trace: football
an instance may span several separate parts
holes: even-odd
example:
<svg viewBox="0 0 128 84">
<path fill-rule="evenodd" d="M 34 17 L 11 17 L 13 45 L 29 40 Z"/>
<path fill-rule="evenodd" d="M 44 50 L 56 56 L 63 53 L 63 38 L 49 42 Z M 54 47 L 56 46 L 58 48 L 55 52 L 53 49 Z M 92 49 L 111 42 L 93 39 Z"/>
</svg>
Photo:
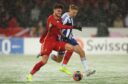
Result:
<svg viewBox="0 0 128 84">
<path fill-rule="evenodd" d="M 73 75 L 73 79 L 76 81 L 78 81 L 82 80 L 83 76 L 81 72 L 79 71 L 75 71 Z"/>
</svg>

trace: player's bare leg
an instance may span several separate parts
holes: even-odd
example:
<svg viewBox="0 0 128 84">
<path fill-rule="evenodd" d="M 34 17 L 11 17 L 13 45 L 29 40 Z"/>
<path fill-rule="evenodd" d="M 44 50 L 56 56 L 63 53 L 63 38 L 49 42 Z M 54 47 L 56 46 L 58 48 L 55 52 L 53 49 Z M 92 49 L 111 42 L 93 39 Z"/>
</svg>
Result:
<svg viewBox="0 0 128 84">
<path fill-rule="evenodd" d="M 27 77 L 27 78 L 28 81 L 32 81 L 32 77 L 36 72 L 40 70 L 40 68 L 46 64 L 48 60 L 49 56 L 47 55 L 43 55 L 42 58 L 42 60 L 37 63 L 33 68 L 30 73 Z M 74 47 L 73 49 L 73 46 L 67 43 L 66 45 L 65 43 L 65 49 L 71 51 L 73 51 Z"/>
<path fill-rule="evenodd" d="M 69 69 L 68 70 L 66 66 L 68 62 L 68 61 L 70 58 L 73 52 L 74 51 L 70 51 L 70 50 L 66 52 L 66 53 L 65 55 L 65 51 L 61 51 L 57 53 L 59 54 L 57 56 L 53 54 L 51 56 L 52 60 L 57 61 L 55 62 L 60 63 L 63 59 L 64 56 L 64 60 L 62 64 L 62 68 L 61 66 L 59 70 L 62 72 L 63 72 L 68 75 L 72 75 L 72 73 Z"/>
<path fill-rule="evenodd" d="M 64 55 L 59 55 L 57 56 L 53 54 L 51 56 L 52 60 L 57 61 L 55 62 L 60 63 L 62 60 L 64 56 L 65 59 Z M 66 64 L 62 66 L 62 68 L 61 66 L 59 70 L 62 72 L 66 73 L 68 75 L 72 75 L 71 71 L 66 68 Z"/>
<path fill-rule="evenodd" d="M 74 46 L 74 51 L 80 55 L 81 61 L 82 63 L 84 68 L 87 76 L 89 76 L 95 73 L 95 70 L 91 70 L 91 69 L 90 70 L 88 64 L 87 60 L 86 59 L 85 53 L 84 50 L 79 45 Z M 65 67 L 67 64 L 73 52 L 70 51 L 67 51 L 64 57 L 64 60 L 63 60 L 62 67 L 60 68 L 61 71 L 64 71 L 65 70 Z M 56 60 L 62 60 L 61 58 L 59 59 L 56 58 Z M 70 74 L 69 70 L 67 69 L 68 70 L 66 74 L 69 73 Z M 56 57 L 62 57 L 62 56 L 56 56 Z M 54 55 L 55 56 L 55 55 Z M 64 68 L 63 67 L 64 67 Z"/>
<path fill-rule="evenodd" d="M 65 46 L 65 49 L 68 51 L 73 52 L 74 48 L 75 47 L 70 44 L 68 42 Z M 61 67 L 60 70 L 61 71 L 69 75 L 73 75 L 72 74 L 66 67 Z"/>
<path fill-rule="evenodd" d="M 87 62 L 84 50 L 78 45 L 77 44 L 74 48 L 74 51 L 80 55 L 81 61 L 85 70 L 86 76 L 89 76 L 95 73 L 97 71 L 89 69 L 88 62 Z"/>
<path fill-rule="evenodd" d="M 47 55 L 43 55 L 41 60 L 37 63 L 35 65 L 31 71 L 27 76 L 27 80 L 30 81 L 32 81 L 32 77 L 36 72 L 40 70 L 40 68 L 46 64 L 48 60 L 49 57 Z"/>
<path fill-rule="evenodd" d="M 62 62 L 63 58 L 63 55 L 57 55 L 57 56 L 53 54 L 51 55 L 51 59 L 58 63 Z"/>
<path fill-rule="evenodd" d="M 63 57 L 63 55 L 61 55 L 57 56 L 52 54 L 52 59 L 55 61 L 60 63 L 62 61 Z M 72 44 L 66 43 L 65 47 L 65 51 L 66 50 L 70 52 L 73 52 L 74 48 L 74 46 L 70 45 Z"/>
<path fill-rule="evenodd" d="M 85 70 L 86 74 L 86 76 L 89 76 L 95 73 L 95 70 L 93 70 L 89 69 L 88 62 L 87 62 L 84 50 L 78 45 L 77 45 L 75 46 L 74 47 L 74 51 L 80 55 L 81 61 Z M 71 75 L 71 72 L 65 67 L 67 64 L 70 58 L 73 53 L 73 51 L 67 51 L 64 57 L 63 63 L 62 64 L 62 68 L 61 66 L 60 71 L 64 72 L 69 75 Z M 63 54 L 61 57 L 61 55 L 55 56 L 57 55 L 52 55 L 52 59 L 54 56 L 54 59 L 53 60 L 59 63 L 61 61 L 62 61 Z M 61 58 L 58 58 L 59 57 Z"/>
<path fill-rule="evenodd" d="M 65 51 L 62 51 L 62 52 L 57 55 L 59 56 L 57 56 L 53 54 L 51 56 L 52 60 L 57 61 L 55 62 L 60 63 L 62 60 L 64 56 Z M 71 71 L 69 70 L 64 66 L 62 66 L 61 68 L 60 66 L 60 71 L 66 73 L 68 75 L 72 75 Z M 65 49 L 69 52 L 73 52 L 74 46 L 71 45 L 67 43 L 65 46 Z"/>
</svg>

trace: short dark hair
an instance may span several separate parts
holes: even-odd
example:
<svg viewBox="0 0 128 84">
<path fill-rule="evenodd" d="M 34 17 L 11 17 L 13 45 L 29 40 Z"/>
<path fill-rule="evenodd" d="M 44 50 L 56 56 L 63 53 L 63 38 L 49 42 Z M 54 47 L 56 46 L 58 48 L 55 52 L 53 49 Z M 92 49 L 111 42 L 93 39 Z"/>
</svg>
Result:
<svg viewBox="0 0 128 84">
<path fill-rule="evenodd" d="M 63 9 L 63 5 L 58 3 L 56 3 L 53 8 L 54 9 L 59 9 L 57 8 Z"/>
</svg>

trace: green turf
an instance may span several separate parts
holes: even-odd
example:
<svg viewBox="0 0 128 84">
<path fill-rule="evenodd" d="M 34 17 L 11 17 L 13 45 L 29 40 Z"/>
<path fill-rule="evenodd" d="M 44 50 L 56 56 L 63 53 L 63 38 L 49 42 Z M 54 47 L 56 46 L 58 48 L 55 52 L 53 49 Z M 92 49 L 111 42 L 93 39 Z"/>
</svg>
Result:
<svg viewBox="0 0 128 84">
<path fill-rule="evenodd" d="M 36 57 L 32 56 L 22 56 L 16 55 L 18 56 L 13 55 L 7 56 L 1 56 L 0 54 L 0 84 L 128 84 L 128 56 L 92 56 L 88 56 L 89 65 L 97 70 L 96 74 L 90 77 L 84 77 L 82 81 L 78 82 L 75 82 L 72 78 L 60 72 L 59 71 L 60 64 L 58 64 L 51 60 L 48 61 L 48 64 L 43 67 L 38 73 L 34 75 L 33 80 L 33 82 L 27 82 L 26 80 L 26 76 L 30 70 L 39 59 L 40 61 L 40 57 L 38 60 Z M 77 55 L 73 55 L 68 65 L 68 67 L 72 72 L 78 70 L 83 71 L 83 68 L 79 58 Z"/>
</svg>

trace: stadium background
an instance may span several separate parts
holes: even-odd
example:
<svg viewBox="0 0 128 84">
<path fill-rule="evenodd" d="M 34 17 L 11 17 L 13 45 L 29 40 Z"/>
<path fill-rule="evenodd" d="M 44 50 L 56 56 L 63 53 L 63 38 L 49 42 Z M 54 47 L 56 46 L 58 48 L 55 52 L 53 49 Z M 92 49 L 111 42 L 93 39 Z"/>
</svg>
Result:
<svg viewBox="0 0 128 84">
<path fill-rule="evenodd" d="M 0 0 L 0 84 L 15 84 L 13 83 L 22 84 L 26 84 L 25 76 L 36 61 L 37 61 L 36 56 L 40 51 L 39 37 L 45 29 L 45 25 L 47 17 L 52 13 L 52 9 L 53 5 L 57 2 L 63 4 L 65 8 L 64 12 L 68 10 L 69 4 L 75 4 L 79 6 L 80 10 L 75 20 L 75 24 L 81 25 L 83 27 L 83 31 L 81 32 L 74 30 L 73 32 L 76 38 L 85 51 L 91 67 L 92 65 L 97 71 L 96 75 L 89 78 L 85 78 L 79 83 L 86 84 L 127 84 L 128 78 L 128 34 L 128 0 Z M 63 83 L 72 84 L 76 84 L 71 77 L 68 77 L 62 73 L 58 71 L 60 64 L 56 64 L 51 59 L 48 64 L 37 74 L 32 84 L 43 84 L 41 83 L 50 84 L 52 83 L 57 84 L 65 84 Z M 68 66 L 72 71 L 78 70 L 83 71 L 83 69 L 79 60 L 75 61 L 80 57 L 76 54 L 74 54 L 71 59 Z"/>
</svg>

